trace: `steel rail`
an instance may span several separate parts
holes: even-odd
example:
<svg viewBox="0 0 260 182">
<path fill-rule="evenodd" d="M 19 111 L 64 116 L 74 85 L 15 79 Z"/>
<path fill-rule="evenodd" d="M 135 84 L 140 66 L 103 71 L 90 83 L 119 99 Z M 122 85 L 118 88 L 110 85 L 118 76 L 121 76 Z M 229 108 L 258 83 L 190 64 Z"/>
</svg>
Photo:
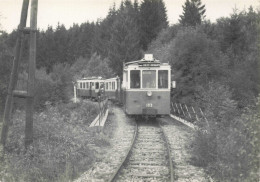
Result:
<svg viewBox="0 0 260 182">
<path fill-rule="evenodd" d="M 171 158 L 171 153 L 170 144 L 167 137 L 166 136 L 165 132 L 163 128 L 160 123 L 160 120 L 159 122 L 159 126 L 161 129 L 163 134 L 162 134 L 165 141 L 166 141 L 167 149 L 169 160 L 170 177 L 170 182 L 173 182 L 174 180 L 174 175 L 173 164 Z"/>
<path fill-rule="evenodd" d="M 135 128 L 134 135 L 132 139 L 131 146 L 130 145 L 128 152 L 127 150 L 127 155 L 125 155 L 125 156 L 121 163 L 116 170 L 112 176 L 109 180 L 109 182 L 113 182 L 116 178 L 119 173 L 119 172 L 123 166 L 126 161 L 126 160 L 129 156 L 133 147 L 137 137 L 137 134 L 138 126 L 136 122 Z"/>
</svg>

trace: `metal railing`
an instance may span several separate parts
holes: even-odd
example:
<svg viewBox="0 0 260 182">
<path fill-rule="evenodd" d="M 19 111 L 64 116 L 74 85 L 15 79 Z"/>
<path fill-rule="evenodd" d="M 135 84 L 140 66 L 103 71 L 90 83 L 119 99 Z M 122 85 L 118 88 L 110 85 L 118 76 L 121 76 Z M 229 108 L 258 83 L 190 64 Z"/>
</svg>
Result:
<svg viewBox="0 0 260 182">
<path fill-rule="evenodd" d="M 177 103 L 171 102 L 171 113 L 175 116 L 191 123 L 196 126 L 197 126 L 197 122 L 205 122 L 207 126 L 208 128 L 209 126 L 209 122 L 205 114 L 201 108 L 199 107 L 195 107 L 187 105 L 184 103 Z"/>
</svg>

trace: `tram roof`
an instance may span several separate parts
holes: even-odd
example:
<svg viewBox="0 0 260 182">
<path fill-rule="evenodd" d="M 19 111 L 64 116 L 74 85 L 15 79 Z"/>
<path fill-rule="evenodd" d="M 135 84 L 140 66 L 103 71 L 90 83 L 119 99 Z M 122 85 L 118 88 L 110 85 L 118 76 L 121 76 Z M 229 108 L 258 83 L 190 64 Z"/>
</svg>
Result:
<svg viewBox="0 0 260 182">
<path fill-rule="evenodd" d="M 124 65 L 126 66 L 131 65 L 137 65 L 141 63 L 141 64 L 144 63 L 160 63 L 160 61 L 155 59 L 151 60 L 145 60 L 143 57 L 143 59 L 135 61 L 125 63 Z"/>
<path fill-rule="evenodd" d="M 86 77 L 79 79 L 80 80 L 104 80 L 104 78 L 100 77 Z"/>
<path fill-rule="evenodd" d="M 118 76 L 116 77 L 105 79 L 105 81 L 115 80 L 119 78 Z"/>
<path fill-rule="evenodd" d="M 160 64 L 162 63 L 158 60 L 154 58 L 152 54 L 146 54 L 145 53 L 144 58 L 141 59 L 136 61 L 132 61 L 130 62 L 124 63 L 124 66 L 134 65 L 132 66 L 136 65 L 140 66 L 145 65 L 149 67 L 150 64 L 152 66 L 150 67 L 155 66 L 169 65 L 168 63 L 164 63 Z"/>
</svg>

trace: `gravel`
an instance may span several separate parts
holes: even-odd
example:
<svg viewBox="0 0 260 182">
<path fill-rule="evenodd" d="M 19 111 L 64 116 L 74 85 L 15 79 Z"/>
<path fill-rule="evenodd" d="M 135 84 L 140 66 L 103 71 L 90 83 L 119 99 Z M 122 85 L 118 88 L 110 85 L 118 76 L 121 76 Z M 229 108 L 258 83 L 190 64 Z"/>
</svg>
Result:
<svg viewBox="0 0 260 182">
<path fill-rule="evenodd" d="M 122 161 L 126 154 L 129 149 L 134 132 L 135 125 L 134 121 L 126 117 L 122 110 L 114 106 L 108 117 L 108 122 L 106 125 L 112 124 L 112 127 L 108 127 L 110 131 L 110 135 L 108 136 L 110 139 L 110 147 L 101 148 L 92 144 L 92 149 L 99 153 L 100 157 L 96 161 L 92 167 L 78 178 L 75 182 L 101 182 L 108 181 L 119 165 Z M 195 166 L 190 163 L 191 159 L 191 154 L 190 143 L 193 136 L 194 131 L 186 126 L 175 120 L 169 117 L 160 118 L 163 124 L 163 128 L 170 143 L 171 151 L 171 156 L 173 160 L 175 181 L 182 182 L 203 182 L 210 181 L 203 169 L 203 168 Z M 138 178 L 134 179 L 133 178 L 129 181 L 143 181 Z M 134 156 L 132 157 L 138 157 L 138 155 Z"/>
<path fill-rule="evenodd" d="M 134 135 L 135 123 L 130 119 L 126 117 L 122 110 L 116 107 L 112 107 L 109 115 L 108 120 L 112 122 L 114 127 L 108 127 L 111 131 L 112 135 L 108 137 L 110 137 L 110 147 L 103 148 L 103 152 L 101 148 L 91 145 L 92 149 L 97 151 L 100 155 L 100 160 L 95 162 L 92 168 L 91 168 L 79 177 L 75 182 L 103 182 L 107 181 L 112 175 L 127 153 L 129 149 L 132 139 Z"/>
<path fill-rule="evenodd" d="M 171 156 L 173 160 L 175 179 L 175 181 L 182 182 L 204 182 L 209 181 L 209 179 L 205 173 L 203 168 L 195 166 L 190 163 L 191 159 L 191 152 L 190 143 L 193 136 L 193 130 L 182 124 L 180 122 L 169 117 L 164 117 L 166 118 L 161 118 L 161 120 L 163 124 L 163 128 L 170 143 L 171 151 Z"/>
</svg>

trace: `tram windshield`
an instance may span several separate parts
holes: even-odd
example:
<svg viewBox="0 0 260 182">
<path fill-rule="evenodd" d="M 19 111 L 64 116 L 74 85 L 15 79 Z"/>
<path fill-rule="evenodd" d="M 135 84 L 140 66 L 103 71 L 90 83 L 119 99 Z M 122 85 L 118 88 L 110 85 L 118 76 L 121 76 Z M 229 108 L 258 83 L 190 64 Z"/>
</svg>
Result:
<svg viewBox="0 0 260 182">
<path fill-rule="evenodd" d="M 158 88 L 168 88 L 168 70 L 159 70 L 158 73 Z"/>
<path fill-rule="evenodd" d="M 140 70 L 131 70 L 130 73 L 130 88 L 140 88 Z"/>
<path fill-rule="evenodd" d="M 156 71 L 154 70 L 143 70 L 142 73 L 142 88 L 156 88 Z"/>
</svg>

